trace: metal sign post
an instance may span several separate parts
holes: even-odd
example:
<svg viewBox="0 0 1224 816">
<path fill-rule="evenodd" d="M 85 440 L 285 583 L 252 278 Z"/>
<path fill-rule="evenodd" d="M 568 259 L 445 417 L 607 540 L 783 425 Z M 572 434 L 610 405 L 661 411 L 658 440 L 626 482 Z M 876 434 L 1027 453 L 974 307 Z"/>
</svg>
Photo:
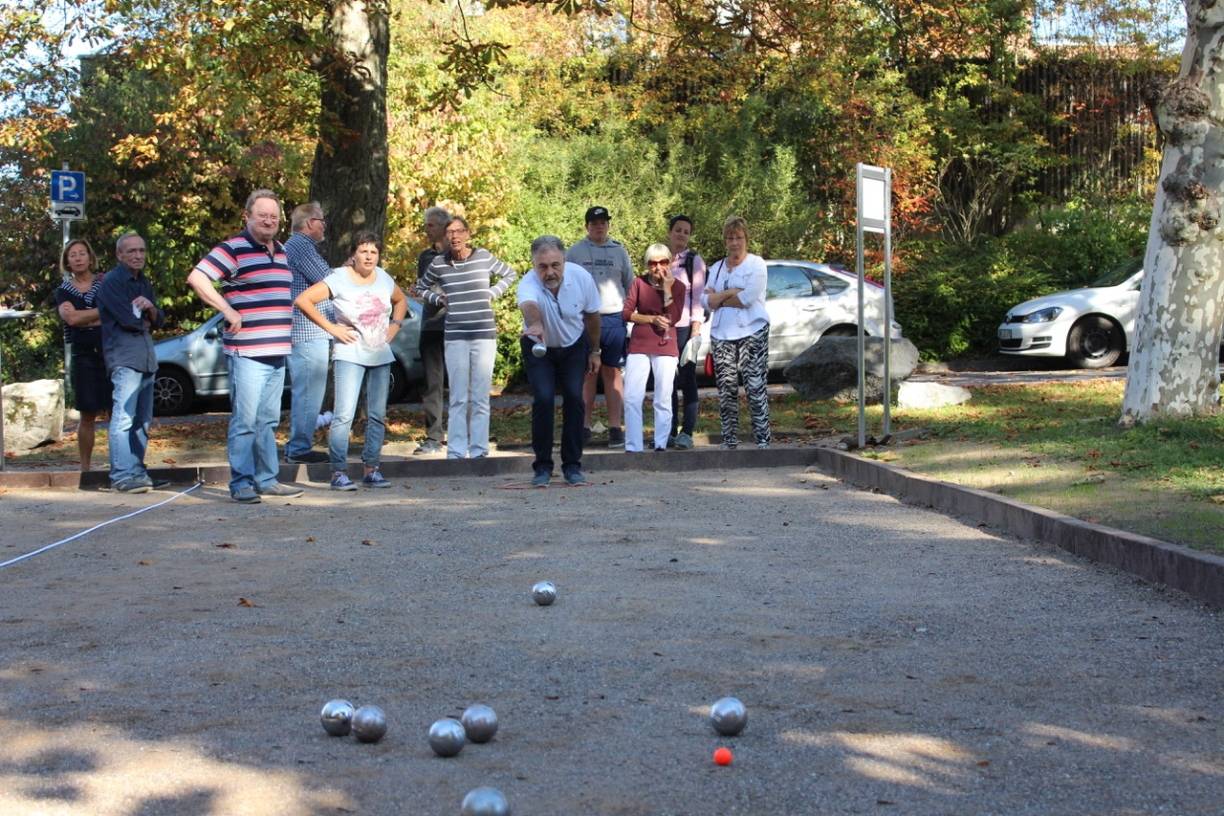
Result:
<svg viewBox="0 0 1224 816">
<path fill-rule="evenodd" d="M 856 268 L 858 279 L 858 445 L 860 449 L 866 446 L 865 303 L 864 233 L 868 232 L 883 233 L 885 246 L 884 373 L 884 393 L 883 436 L 890 434 L 890 402 L 891 398 L 890 357 L 892 314 L 891 305 L 891 169 L 858 163 L 856 167 Z"/>
</svg>

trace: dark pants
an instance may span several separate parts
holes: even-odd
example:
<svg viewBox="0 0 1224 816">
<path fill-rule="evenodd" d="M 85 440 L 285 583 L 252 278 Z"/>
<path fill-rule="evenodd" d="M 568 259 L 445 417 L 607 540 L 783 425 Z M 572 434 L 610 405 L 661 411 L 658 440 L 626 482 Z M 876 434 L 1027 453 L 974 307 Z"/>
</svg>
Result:
<svg viewBox="0 0 1224 816">
<path fill-rule="evenodd" d="M 677 368 L 672 396 L 672 423 L 670 435 L 675 437 L 678 429 L 691 436 L 695 428 L 699 406 L 699 399 L 696 375 L 696 363 L 688 363 Z M 691 327 L 676 327 L 676 335 L 678 348 L 682 353 L 691 335 Z M 677 396 L 679 394 L 683 395 L 683 420 L 682 425 Z"/>
<path fill-rule="evenodd" d="M 535 457 L 532 468 L 536 472 L 552 472 L 554 463 L 552 457 L 555 415 L 555 398 L 559 389 L 563 399 L 563 418 L 561 448 L 562 470 L 565 474 L 580 469 L 582 450 L 582 429 L 584 417 L 583 383 L 587 365 L 588 346 L 585 333 L 575 344 L 564 348 L 549 348 L 545 357 L 536 358 L 530 351 L 535 341 L 525 337 L 521 339 L 522 354 L 533 395 L 532 424 L 532 444 Z"/>
<path fill-rule="evenodd" d="M 443 391 L 445 371 L 444 348 L 444 332 L 423 331 L 420 336 L 420 349 L 425 377 L 425 388 L 422 398 L 427 438 L 441 444 L 443 440 Z"/>
</svg>

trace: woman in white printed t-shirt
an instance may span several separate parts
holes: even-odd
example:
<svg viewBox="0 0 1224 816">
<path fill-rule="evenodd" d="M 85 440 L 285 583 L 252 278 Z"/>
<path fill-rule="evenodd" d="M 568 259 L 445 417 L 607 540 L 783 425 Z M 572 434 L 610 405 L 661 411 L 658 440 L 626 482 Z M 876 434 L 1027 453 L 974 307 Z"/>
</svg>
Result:
<svg viewBox="0 0 1224 816">
<path fill-rule="evenodd" d="M 753 432 L 758 448 L 767 449 L 771 440 L 767 387 L 769 319 L 765 304 L 768 270 L 762 257 L 747 252 L 748 233 L 745 219 L 734 215 L 724 222 L 723 233 L 727 254 L 725 259 L 714 264 L 707 273 L 707 285 L 701 302 L 711 314 L 710 333 L 719 401 L 723 449 L 737 448 L 739 415 L 738 388 L 742 379 L 749 406 Z"/>
<path fill-rule="evenodd" d="M 381 449 L 385 434 L 385 415 L 393 353 L 389 345 L 402 326 L 408 307 L 407 299 L 398 285 L 379 265 L 379 238 L 373 232 L 359 232 L 353 240 L 351 265 L 335 269 L 331 275 L 307 289 L 294 301 L 297 308 L 313 322 L 337 339 L 334 349 L 334 412 L 329 434 L 329 457 L 333 473 L 331 489 L 343 491 L 357 490 L 357 485 L 347 476 L 346 463 L 351 428 L 363 380 L 366 384 L 367 425 L 362 455 L 365 473 L 361 483 L 366 487 L 383 488 L 391 486 L 379 471 Z M 317 310 L 315 303 L 331 298 L 337 322 L 331 323 Z"/>
</svg>

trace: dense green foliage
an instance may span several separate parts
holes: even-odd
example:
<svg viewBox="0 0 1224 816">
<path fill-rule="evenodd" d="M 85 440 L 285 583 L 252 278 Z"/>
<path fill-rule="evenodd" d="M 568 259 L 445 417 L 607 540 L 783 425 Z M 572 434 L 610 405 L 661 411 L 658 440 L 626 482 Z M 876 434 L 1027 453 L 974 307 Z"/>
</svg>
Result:
<svg viewBox="0 0 1224 816">
<path fill-rule="evenodd" d="M 1150 205 L 1137 199 L 1105 205 L 1101 202 L 1077 200 L 1065 206 L 1041 212 L 1034 220 L 999 238 L 980 238 L 969 243 L 947 242 L 936 238 L 906 243 L 903 257 L 904 267 L 894 279 L 894 306 L 905 333 L 929 360 L 990 352 L 995 347 L 995 331 L 1008 308 L 1026 300 L 1064 289 L 1085 286 L 1126 261 L 1142 254 L 1146 239 Z"/>
<path fill-rule="evenodd" d="M 769 0 L 749 15 L 709 0 L 649 4 L 496 0 L 480 16 L 462 18 L 453 3 L 394 0 L 388 83 L 390 183 L 384 264 L 406 286 L 414 280 L 422 209 L 438 203 L 471 219 L 477 242 L 525 272 L 530 240 L 545 232 L 573 241 L 583 235 L 582 212 L 596 202 L 613 211 L 613 232 L 637 261 L 648 243 L 663 239 L 667 216 L 684 211 L 696 220 L 694 245 L 711 260 L 722 255 L 720 224 L 732 212 L 748 218 L 753 251 L 768 256 L 852 262 L 853 167 L 857 160 L 893 167 L 898 320 L 927 356 L 990 352 L 998 319 L 1012 303 L 1087 279 L 1142 248 L 1146 202 L 1043 199 L 1034 181 L 1061 161 L 1044 135 L 1060 114 L 1017 86 L 1032 3 L 1021 0 L 910 0 L 841 4 Z M 44 216 L 47 169 L 65 162 L 90 174 L 90 220 L 73 228 L 93 241 L 107 267 L 114 236 L 133 227 L 148 237 L 153 281 L 174 328 L 189 328 L 207 315 L 182 282 L 199 255 L 239 226 L 238 210 L 249 189 L 272 186 L 290 207 L 306 198 L 318 126 L 320 77 L 312 68 L 322 4 L 176 0 L 154 14 L 143 4 L 115 0 L 96 41 L 113 45 L 83 64 L 80 81 L 38 85 L 0 115 L 0 304 L 45 307 L 55 282 L 58 233 Z M 41 320 L 37 331 L 5 327 L 6 379 L 55 374 L 60 354 L 53 321 Z M 499 302 L 499 380 L 513 378 L 519 365 L 512 297 Z M 12 94 L 32 67 L 0 53 L 0 88 Z M 37 40 L 28 18 L 0 19 Z M 1159 62 L 1135 50 L 1127 65 L 1151 67 Z M 62 46 L 44 33 L 42 49 Z"/>
</svg>

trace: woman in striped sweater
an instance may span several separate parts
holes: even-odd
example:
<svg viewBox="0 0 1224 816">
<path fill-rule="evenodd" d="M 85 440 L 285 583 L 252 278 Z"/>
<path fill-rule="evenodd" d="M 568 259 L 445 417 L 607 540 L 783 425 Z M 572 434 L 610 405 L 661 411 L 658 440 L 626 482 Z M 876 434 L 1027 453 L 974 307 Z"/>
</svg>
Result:
<svg viewBox="0 0 1224 816">
<path fill-rule="evenodd" d="M 447 308 L 444 329 L 444 353 L 450 392 L 447 442 L 448 458 L 479 458 L 488 455 L 489 421 L 489 401 L 496 350 L 497 332 L 492 301 L 507 291 L 517 278 L 513 269 L 484 249 L 471 247 L 471 230 L 465 218 L 456 216 L 448 223 L 445 233 L 446 251 L 434 259 L 417 282 L 416 291 L 430 305 Z"/>
</svg>

